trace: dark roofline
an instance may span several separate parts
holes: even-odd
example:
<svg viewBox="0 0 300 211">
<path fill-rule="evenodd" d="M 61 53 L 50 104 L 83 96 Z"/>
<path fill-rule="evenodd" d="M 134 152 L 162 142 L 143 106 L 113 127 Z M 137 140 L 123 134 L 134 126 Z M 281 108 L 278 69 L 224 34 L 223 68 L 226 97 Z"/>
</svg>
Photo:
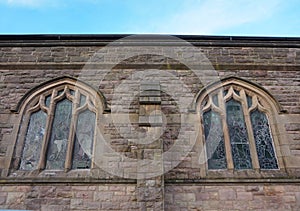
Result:
<svg viewBox="0 0 300 211">
<path fill-rule="evenodd" d="M 0 35 L 0 46 L 96 46 L 106 45 L 111 42 L 132 35 L 130 34 L 31 34 L 26 35 Z M 182 39 L 191 43 L 196 46 L 238 46 L 261 47 L 300 47 L 300 37 L 281 37 L 247 36 L 220 36 L 198 35 L 169 35 Z M 153 45 L 157 44 L 162 45 L 166 44 L 171 45 L 177 45 L 173 42 L 168 42 L 167 36 L 161 35 L 150 34 L 148 35 L 142 35 L 137 39 L 135 43 L 130 42 L 130 46 L 138 43 L 140 45 Z"/>
<path fill-rule="evenodd" d="M 0 33 L 0 40 L 115 40 L 130 36 L 134 34 L 21 34 L 1 35 Z M 282 37 L 260 36 L 233 36 L 211 35 L 169 35 L 170 36 L 174 36 L 184 40 L 228 40 L 232 41 L 237 40 L 260 41 L 300 41 L 300 37 Z M 143 37 L 148 38 L 155 39 L 155 37 L 159 38 L 164 35 L 150 34 L 142 34 Z"/>
</svg>

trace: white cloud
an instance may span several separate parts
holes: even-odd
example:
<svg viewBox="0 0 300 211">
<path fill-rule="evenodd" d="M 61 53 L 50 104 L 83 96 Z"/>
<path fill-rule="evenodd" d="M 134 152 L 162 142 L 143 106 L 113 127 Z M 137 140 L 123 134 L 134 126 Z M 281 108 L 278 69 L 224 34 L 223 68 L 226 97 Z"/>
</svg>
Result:
<svg viewBox="0 0 300 211">
<path fill-rule="evenodd" d="M 28 6 L 33 7 L 38 6 L 43 2 L 40 0 L 2 0 L 0 1 L 9 5 L 16 6 Z"/>
<path fill-rule="evenodd" d="M 280 4 L 281 0 L 237 0 L 233 1 L 225 0 L 188 0 L 186 4 L 183 6 L 181 11 L 175 15 L 170 17 L 170 19 L 165 21 L 160 25 L 154 26 L 155 31 L 165 33 L 163 32 L 178 34 L 211 34 L 222 31 L 222 30 L 248 23 L 259 21 L 271 16 L 276 10 Z"/>
<path fill-rule="evenodd" d="M 59 2 L 56 0 L 0 0 L 0 3 L 9 5 L 10 6 L 25 7 L 29 7 L 34 8 L 44 6 L 54 6 Z"/>
<path fill-rule="evenodd" d="M 12 6 L 25 7 L 45 7 L 52 6 L 50 7 L 57 6 L 63 6 L 70 5 L 75 3 L 88 4 L 97 4 L 101 1 L 95 0 L 0 0 L 0 3 L 5 4 Z"/>
</svg>

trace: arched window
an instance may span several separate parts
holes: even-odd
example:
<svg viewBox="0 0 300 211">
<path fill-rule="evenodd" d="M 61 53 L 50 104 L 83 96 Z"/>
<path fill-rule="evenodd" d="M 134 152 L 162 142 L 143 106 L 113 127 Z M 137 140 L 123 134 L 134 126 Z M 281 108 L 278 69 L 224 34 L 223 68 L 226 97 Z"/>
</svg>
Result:
<svg viewBox="0 0 300 211">
<path fill-rule="evenodd" d="M 273 139 L 269 118 L 276 106 L 271 104 L 275 101 L 265 91 L 255 87 L 253 84 L 248 84 L 244 81 L 235 78 L 222 81 L 215 86 L 209 87 L 200 100 L 200 109 L 203 131 L 207 160 L 207 167 L 209 170 L 230 169 L 240 170 L 253 169 L 269 170 L 272 169 L 279 169 L 279 166 Z"/>
<path fill-rule="evenodd" d="M 91 168 L 92 162 L 93 148 L 95 137 L 95 129 L 97 125 L 98 114 L 102 109 L 101 101 L 98 98 L 97 92 L 83 83 L 70 78 L 63 78 L 54 81 L 41 87 L 27 95 L 22 105 L 22 118 L 21 125 L 18 136 L 18 141 L 15 153 L 15 157 L 17 165 L 17 169 L 28 171 L 45 169 L 50 170 L 86 169 Z"/>
</svg>

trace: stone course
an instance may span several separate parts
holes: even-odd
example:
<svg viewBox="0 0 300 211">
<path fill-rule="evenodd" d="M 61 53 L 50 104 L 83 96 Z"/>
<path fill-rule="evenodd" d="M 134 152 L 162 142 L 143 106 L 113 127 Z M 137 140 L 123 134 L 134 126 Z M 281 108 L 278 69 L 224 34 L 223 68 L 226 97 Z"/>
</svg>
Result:
<svg viewBox="0 0 300 211">
<path fill-rule="evenodd" d="M 251 210 L 293 210 L 295 211 L 300 209 L 300 186 L 297 184 L 240 184 L 222 185 L 188 184 L 183 185 L 169 184 L 165 186 L 165 210 L 193 210 L 197 211 L 218 210 L 234 211 Z M 0 187 L 0 209 L 21 209 L 49 211 L 54 210 L 130 210 L 146 210 L 145 203 L 137 200 L 137 194 L 135 185 L 124 184 L 120 185 L 57 185 L 53 185 L 21 185 L 15 186 L 5 185 Z"/>
<path fill-rule="evenodd" d="M 168 184 L 165 188 L 166 195 L 165 204 L 166 210 L 192 210 L 196 211 L 219 210 L 233 211 L 252 210 L 259 210 L 263 211 L 268 210 L 293 210 L 295 211 L 300 209 L 300 200 L 299 196 L 300 192 L 300 186 L 297 184 L 255 184 L 211 185 L 202 185 L 196 184 L 186 185 L 188 184 L 178 185 Z"/>
<path fill-rule="evenodd" d="M 16 185 L 12 186 L 8 185 L 4 185 L 0 187 L 0 209 L 20 209 L 49 211 L 56 210 L 101 210 L 140 210 L 141 204 L 137 202 L 136 189 L 134 185 L 125 184 L 117 185 L 72 185 L 65 184 L 57 185 Z"/>
<path fill-rule="evenodd" d="M 154 159 L 171 149 L 179 135 L 180 128 L 184 127 L 190 133 L 196 129 L 194 124 L 181 125 L 180 109 L 176 103 L 177 97 L 163 91 L 166 87 L 162 84 L 159 105 L 142 106 L 139 97 L 121 89 L 119 105 L 129 104 L 121 108 L 117 114 L 110 111 L 114 94 L 114 89 L 127 79 L 132 86 L 132 92 L 140 93 L 139 86 L 131 76 L 138 72 L 151 69 L 162 70 L 174 75 L 190 89 L 194 97 L 204 88 L 204 83 L 189 69 L 178 61 L 158 55 L 147 54 L 128 58 L 116 65 L 103 77 L 106 70 L 116 58 L 111 57 L 104 61 L 100 58 L 89 66 L 85 66 L 90 58 L 98 51 L 104 48 L 104 44 L 110 43 L 100 38 L 96 40 L 69 39 L 63 40 L 10 40 L 0 39 L 0 209 L 56 210 L 65 210 L 183 210 L 300 210 L 300 204 L 300 121 L 300 40 L 278 40 L 240 39 L 226 40 L 209 38 L 203 40 L 199 37 L 191 41 L 209 59 L 220 79 L 233 76 L 255 83 L 272 95 L 281 107 L 275 117 L 273 136 L 278 138 L 279 156 L 285 165 L 278 171 L 265 171 L 206 172 L 205 165 L 199 165 L 198 161 L 200 141 L 198 140 L 192 150 L 175 168 L 163 175 L 148 179 L 135 181 L 123 180 L 96 168 L 88 172 L 61 172 L 52 178 L 48 175 L 38 172 L 23 174 L 8 168 L 14 152 L 14 145 L 21 117 L 16 109 L 19 102 L 26 93 L 43 83 L 56 78 L 65 76 L 79 78 L 99 90 L 104 96 L 109 109 L 102 114 L 102 124 L 104 135 L 108 137 L 111 148 L 126 157 L 136 159 Z M 149 126 L 138 119 L 142 115 L 146 115 L 153 107 L 161 109 L 166 122 L 165 129 L 160 139 L 147 145 L 133 143 L 135 137 L 131 130 L 147 131 Z M 168 84 L 175 93 L 181 92 L 175 79 L 170 81 L 168 77 L 161 76 L 157 79 Z M 200 121 L 198 115 L 195 111 L 185 117 L 192 119 L 197 125 Z M 120 159 L 116 157 L 109 168 L 119 168 Z M 132 125 L 126 123 L 124 114 L 129 114 Z M 188 53 L 180 57 L 193 58 L 194 54 Z M 210 74 L 206 79 L 210 82 L 216 82 Z M 113 115 L 117 115 L 119 122 L 115 123 L 112 119 Z M 133 164 L 125 164 L 134 169 Z M 120 60 L 124 57 L 121 53 Z M 210 179 L 216 179 L 215 183 Z"/>
</svg>

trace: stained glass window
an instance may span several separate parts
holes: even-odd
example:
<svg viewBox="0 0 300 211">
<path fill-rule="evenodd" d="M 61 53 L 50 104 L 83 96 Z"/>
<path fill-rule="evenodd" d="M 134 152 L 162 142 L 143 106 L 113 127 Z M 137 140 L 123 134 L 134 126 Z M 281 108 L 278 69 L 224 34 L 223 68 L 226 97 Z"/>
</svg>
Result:
<svg viewBox="0 0 300 211">
<path fill-rule="evenodd" d="M 251 113 L 251 119 L 254 136 L 255 140 L 257 153 L 259 161 L 260 167 L 262 169 L 278 169 L 277 159 L 276 158 L 274 150 L 273 143 L 270 131 L 268 120 L 265 113 L 258 111 L 260 110 L 256 110 L 252 112 Z"/>
<path fill-rule="evenodd" d="M 226 169 L 226 168 L 238 170 L 255 169 L 279 169 L 279 165 L 277 160 L 270 127 L 266 113 L 264 113 L 268 108 L 268 102 L 251 90 L 247 90 L 237 85 L 233 84 L 231 85 L 221 86 L 216 89 L 209 92 L 203 98 L 201 107 L 208 110 L 203 113 L 204 132 L 208 163 L 208 169 Z M 207 100 L 209 96 L 212 96 L 211 100 Z"/>
<path fill-rule="evenodd" d="M 25 143 L 21 161 L 20 168 L 22 170 L 32 170 L 36 169 L 40 158 L 41 147 L 42 145 L 45 132 L 46 123 L 47 115 L 46 113 L 40 110 L 40 111 L 31 114 L 27 131 L 25 138 Z"/>
<path fill-rule="evenodd" d="M 233 160 L 235 169 L 251 169 L 252 167 L 252 163 L 250 153 L 248 135 L 246 126 L 244 118 L 243 110 L 241 104 L 241 103 L 232 99 L 226 103 L 226 111 L 227 121 L 230 139 Z"/>
<path fill-rule="evenodd" d="M 46 169 L 62 169 L 64 168 L 64 164 L 66 157 L 66 151 L 67 147 L 70 128 L 70 126 L 72 115 L 72 102 L 67 99 L 65 99 L 57 103 L 55 111 L 55 114 L 52 126 L 51 137 L 49 143 L 47 156 L 47 160 Z"/>
<path fill-rule="evenodd" d="M 208 111 L 203 114 L 204 126 L 204 130 L 206 142 L 206 147 L 208 162 L 208 168 L 211 169 L 223 169 L 227 168 L 227 164 L 226 159 L 224 141 L 224 137 L 222 129 L 222 125 L 221 118 L 219 114 L 210 110 L 211 111 Z"/>
<path fill-rule="evenodd" d="M 73 169 L 81 169 L 90 168 L 91 164 L 91 160 L 93 143 L 94 138 L 95 118 L 96 118 L 94 113 L 88 110 L 85 110 L 85 111 L 79 114 L 78 116 L 77 129 L 75 135 L 75 142 L 73 155 L 72 166 Z"/>
<path fill-rule="evenodd" d="M 16 160 L 19 161 L 14 167 L 24 171 L 41 170 L 63 170 L 67 171 L 71 169 L 87 169 L 91 168 L 95 128 L 96 124 L 96 115 L 95 111 L 101 110 L 98 106 L 99 104 L 96 99 L 86 94 L 94 91 L 79 88 L 74 84 L 79 82 L 73 80 L 71 84 L 59 81 L 55 83 L 53 87 L 49 87 L 44 93 L 39 91 L 32 96 L 30 101 L 25 105 L 22 123 L 19 133 L 17 143 L 25 143 L 16 146 L 15 155 Z M 82 107 L 86 105 L 85 111 Z M 17 154 L 21 151 L 21 155 Z"/>
</svg>

